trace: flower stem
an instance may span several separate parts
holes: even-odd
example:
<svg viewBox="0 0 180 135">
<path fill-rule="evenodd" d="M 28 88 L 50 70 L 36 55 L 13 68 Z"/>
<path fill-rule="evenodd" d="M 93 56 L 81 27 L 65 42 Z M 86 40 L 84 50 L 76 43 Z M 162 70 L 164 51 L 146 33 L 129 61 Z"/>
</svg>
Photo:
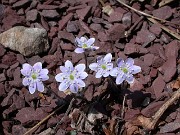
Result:
<svg viewBox="0 0 180 135">
<path fill-rule="evenodd" d="M 118 91 L 120 89 L 118 87 L 110 76 L 109 75 L 108 79 L 110 83 L 110 84 L 114 86 L 113 88 L 115 88 L 113 89 Z"/>
<path fill-rule="evenodd" d="M 85 51 L 84 54 L 85 61 L 86 69 L 86 73 L 88 69 L 88 66 L 87 55 Z"/>
</svg>

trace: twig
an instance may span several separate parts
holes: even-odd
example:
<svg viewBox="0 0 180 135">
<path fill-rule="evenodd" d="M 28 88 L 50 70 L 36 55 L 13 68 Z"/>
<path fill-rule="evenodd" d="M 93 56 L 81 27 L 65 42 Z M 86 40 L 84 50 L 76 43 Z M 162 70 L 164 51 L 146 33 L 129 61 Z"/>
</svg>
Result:
<svg viewBox="0 0 180 135">
<path fill-rule="evenodd" d="M 121 117 L 123 120 L 124 116 L 124 111 L 125 107 L 126 95 L 124 95 L 122 108 L 121 113 Z"/>
<path fill-rule="evenodd" d="M 47 120 L 59 110 L 65 106 L 65 104 L 64 104 L 58 108 L 50 114 L 43 119 L 41 121 L 31 128 L 25 133 L 22 135 L 27 135 L 38 127 Z"/>
<path fill-rule="evenodd" d="M 174 32 L 161 24 L 154 19 L 152 18 L 147 18 L 148 20 L 155 24 L 158 24 L 163 30 L 167 32 L 171 35 L 179 40 L 180 40 L 180 35 L 175 32 Z"/>
<path fill-rule="evenodd" d="M 119 3 L 132 10 L 147 17 L 149 17 L 160 21 L 163 22 L 174 24 L 174 23 L 171 22 L 163 19 L 161 19 L 157 17 L 151 15 L 138 10 L 128 5 L 123 2 L 121 1 L 123 0 L 117 0 Z M 177 23 L 176 25 L 178 25 Z"/>
<path fill-rule="evenodd" d="M 180 89 L 177 90 L 177 91 L 173 93 L 171 98 L 162 105 L 152 118 L 147 118 L 142 115 L 138 116 L 137 120 L 138 119 L 141 123 L 141 126 L 149 130 L 153 130 L 157 124 L 157 123 L 159 119 L 162 115 L 167 109 L 167 108 L 173 104 L 176 100 L 180 98 Z"/>
<path fill-rule="evenodd" d="M 153 23 L 158 24 L 159 24 L 159 25 L 162 29 L 170 34 L 179 40 L 180 40 L 180 35 L 179 35 L 176 33 L 167 28 L 161 24 L 156 21 L 157 20 L 161 21 L 162 22 L 167 22 L 173 24 L 175 24 L 168 21 L 158 18 L 143 12 L 136 9 L 132 7 L 131 7 L 120 0 L 117 0 L 119 3 L 132 10 L 147 17 L 147 19 Z"/>
<path fill-rule="evenodd" d="M 55 132 L 57 131 L 58 125 L 60 125 L 64 120 L 67 115 L 68 117 L 68 114 L 70 111 L 72 107 L 73 103 L 75 99 L 76 98 L 72 98 L 72 100 L 71 100 L 67 110 L 66 110 L 65 114 L 62 119 L 58 122 L 54 128 Z"/>
</svg>

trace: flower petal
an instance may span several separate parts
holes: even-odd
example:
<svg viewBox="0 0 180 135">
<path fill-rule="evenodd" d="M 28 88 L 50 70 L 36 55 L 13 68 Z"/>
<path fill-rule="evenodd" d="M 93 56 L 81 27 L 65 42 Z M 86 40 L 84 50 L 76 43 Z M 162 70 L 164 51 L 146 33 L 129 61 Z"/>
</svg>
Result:
<svg viewBox="0 0 180 135">
<path fill-rule="evenodd" d="M 81 87 L 85 87 L 85 85 L 84 81 L 80 80 L 82 79 L 77 79 L 76 82 L 77 85 L 81 88 Z"/>
<path fill-rule="evenodd" d="M 98 64 L 96 63 L 91 63 L 89 66 L 90 69 L 94 71 L 97 71 L 98 69 Z"/>
<path fill-rule="evenodd" d="M 34 71 L 40 72 L 42 68 L 42 63 L 40 62 L 38 62 L 34 64 L 33 67 Z"/>
<path fill-rule="evenodd" d="M 126 77 L 126 81 L 130 84 L 132 84 L 134 82 L 134 78 L 133 75 L 129 74 L 131 75 L 129 75 Z"/>
<path fill-rule="evenodd" d="M 63 82 L 64 80 L 65 74 L 64 73 L 60 73 L 55 76 L 55 80 L 58 82 Z"/>
<path fill-rule="evenodd" d="M 79 72 L 83 72 L 84 71 L 86 67 L 85 64 L 77 64 L 79 65 L 75 66 L 75 70 L 77 70 Z"/>
<path fill-rule="evenodd" d="M 116 77 L 119 73 L 119 71 L 117 67 L 115 68 L 113 68 L 110 73 L 110 75 Z"/>
<path fill-rule="evenodd" d="M 97 46 L 92 46 L 91 49 L 94 50 L 96 50 L 100 48 Z"/>
<path fill-rule="evenodd" d="M 97 59 L 97 63 L 101 65 L 103 62 L 103 57 L 102 56 L 98 56 Z"/>
<path fill-rule="evenodd" d="M 45 91 L 44 90 L 44 86 L 42 82 L 41 81 L 37 81 L 36 83 L 37 85 L 37 90 L 41 92 Z"/>
<path fill-rule="evenodd" d="M 39 74 L 42 75 L 47 75 L 49 73 L 48 69 L 42 69 Z"/>
<path fill-rule="evenodd" d="M 103 62 L 111 62 L 112 58 L 112 54 L 111 53 L 107 53 L 109 54 L 106 54 L 103 60 L 105 61 Z"/>
<path fill-rule="evenodd" d="M 60 68 L 61 72 L 65 73 L 69 72 L 67 68 L 63 66 L 60 66 Z"/>
<path fill-rule="evenodd" d="M 125 63 L 123 59 L 119 58 L 118 57 L 117 62 L 118 67 L 122 67 Z"/>
<path fill-rule="evenodd" d="M 128 58 L 125 62 L 127 66 L 128 64 L 129 68 L 131 66 L 134 64 L 134 59 L 130 58 Z"/>
<path fill-rule="evenodd" d="M 139 66 L 134 65 L 130 67 L 131 74 L 136 74 L 140 72 L 141 72 L 141 67 Z"/>
<path fill-rule="evenodd" d="M 49 69 L 42 69 L 39 74 L 39 77 L 38 78 L 42 80 L 40 81 L 45 81 L 49 79 L 49 76 L 47 75 L 49 71 L 47 70 Z"/>
<path fill-rule="evenodd" d="M 70 87 L 70 91 L 73 93 L 77 93 L 78 91 L 78 85 L 74 84 L 71 84 Z"/>
<path fill-rule="evenodd" d="M 83 43 L 87 42 L 87 39 L 85 37 L 81 37 L 80 39 L 81 43 Z"/>
<path fill-rule="evenodd" d="M 80 79 L 84 79 L 89 75 L 85 72 L 80 73 L 78 76 Z"/>
<path fill-rule="evenodd" d="M 90 38 L 86 43 L 88 47 L 89 45 L 89 47 L 93 45 L 95 41 L 95 38 Z"/>
<path fill-rule="evenodd" d="M 126 76 L 123 74 L 118 74 L 117 78 L 116 79 L 116 84 L 119 85 L 120 84 L 125 80 Z"/>
<path fill-rule="evenodd" d="M 108 77 L 110 73 L 110 70 L 105 70 L 107 71 L 103 71 L 103 77 Z"/>
<path fill-rule="evenodd" d="M 97 78 L 101 78 L 103 73 L 103 70 L 101 69 L 96 73 L 95 77 Z"/>
<path fill-rule="evenodd" d="M 76 42 L 77 46 L 82 47 L 82 44 L 79 38 L 77 36 L 75 39 L 75 44 Z"/>
<path fill-rule="evenodd" d="M 70 70 L 71 71 L 75 70 L 74 69 L 73 65 L 71 61 L 67 60 L 65 63 L 65 67 L 69 70 L 68 71 Z"/>
<path fill-rule="evenodd" d="M 108 63 L 107 65 L 107 69 L 110 70 L 112 70 L 113 66 L 113 63 Z"/>
<path fill-rule="evenodd" d="M 29 78 L 25 77 L 26 78 L 23 78 L 22 84 L 25 86 L 31 85 L 30 84 Z"/>
<path fill-rule="evenodd" d="M 59 88 L 60 91 L 64 91 L 69 87 L 69 83 L 66 83 L 66 81 L 62 81 L 64 82 L 60 83 Z"/>
<path fill-rule="evenodd" d="M 75 51 L 77 53 L 83 53 L 84 51 L 84 49 L 82 48 L 76 48 Z"/>
<path fill-rule="evenodd" d="M 36 84 L 37 83 L 33 82 L 29 85 L 29 91 L 32 95 L 35 91 L 36 89 Z"/>
<path fill-rule="evenodd" d="M 42 75 L 37 78 L 41 80 L 41 81 L 45 81 L 49 79 L 49 76 L 47 75 Z"/>
<path fill-rule="evenodd" d="M 21 74 L 28 77 L 31 75 L 33 67 L 32 69 L 32 66 L 29 64 L 25 63 L 25 65 L 24 63 L 22 67 L 23 67 L 21 70 Z"/>
</svg>

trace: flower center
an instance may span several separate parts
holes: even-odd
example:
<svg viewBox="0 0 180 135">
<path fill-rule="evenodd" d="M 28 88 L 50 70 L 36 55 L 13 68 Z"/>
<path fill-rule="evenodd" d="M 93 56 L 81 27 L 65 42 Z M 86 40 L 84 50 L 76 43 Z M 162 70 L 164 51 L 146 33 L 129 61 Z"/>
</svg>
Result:
<svg viewBox="0 0 180 135">
<path fill-rule="evenodd" d="M 128 69 L 125 67 L 123 69 L 122 67 L 122 71 L 125 73 L 128 73 Z"/>
<path fill-rule="evenodd" d="M 107 66 L 106 68 L 106 65 L 102 64 L 104 65 L 101 65 L 102 69 L 105 70 L 106 70 Z"/>
<path fill-rule="evenodd" d="M 82 47 L 83 48 L 87 48 L 88 47 L 87 44 L 83 44 Z"/>
<path fill-rule="evenodd" d="M 37 74 L 36 73 L 32 73 L 31 77 L 32 77 L 33 80 L 36 80 L 37 78 Z"/>
<path fill-rule="evenodd" d="M 71 79 L 69 80 L 74 80 L 74 75 L 70 74 L 69 78 Z"/>
</svg>

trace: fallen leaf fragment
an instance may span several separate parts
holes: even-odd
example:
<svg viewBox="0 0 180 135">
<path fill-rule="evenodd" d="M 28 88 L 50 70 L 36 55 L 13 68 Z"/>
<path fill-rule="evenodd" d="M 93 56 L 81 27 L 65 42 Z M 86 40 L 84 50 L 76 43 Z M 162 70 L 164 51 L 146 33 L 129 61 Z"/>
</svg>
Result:
<svg viewBox="0 0 180 135">
<path fill-rule="evenodd" d="M 54 130 L 51 128 L 49 128 L 45 130 L 38 134 L 41 135 L 51 135 L 55 134 Z"/>
<path fill-rule="evenodd" d="M 178 79 L 170 86 L 174 89 L 179 89 L 180 87 L 180 77 L 178 77 Z"/>
<path fill-rule="evenodd" d="M 103 8 L 102 12 L 105 13 L 110 16 L 114 11 L 114 9 L 109 5 L 108 5 L 104 7 Z"/>
<path fill-rule="evenodd" d="M 94 133 L 93 129 L 96 123 L 97 119 L 101 119 L 103 116 L 104 115 L 93 108 L 90 109 L 87 114 L 88 114 L 87 117 L 83 111 L 79 111 L 81 110 L 75 108 L 72 113 L 69 114 L 69 118 L 72 119 L 71 122 L 71 127 L 76 129 L 81 132 L 87 132 L 92 134 Z"/>
</svg>

